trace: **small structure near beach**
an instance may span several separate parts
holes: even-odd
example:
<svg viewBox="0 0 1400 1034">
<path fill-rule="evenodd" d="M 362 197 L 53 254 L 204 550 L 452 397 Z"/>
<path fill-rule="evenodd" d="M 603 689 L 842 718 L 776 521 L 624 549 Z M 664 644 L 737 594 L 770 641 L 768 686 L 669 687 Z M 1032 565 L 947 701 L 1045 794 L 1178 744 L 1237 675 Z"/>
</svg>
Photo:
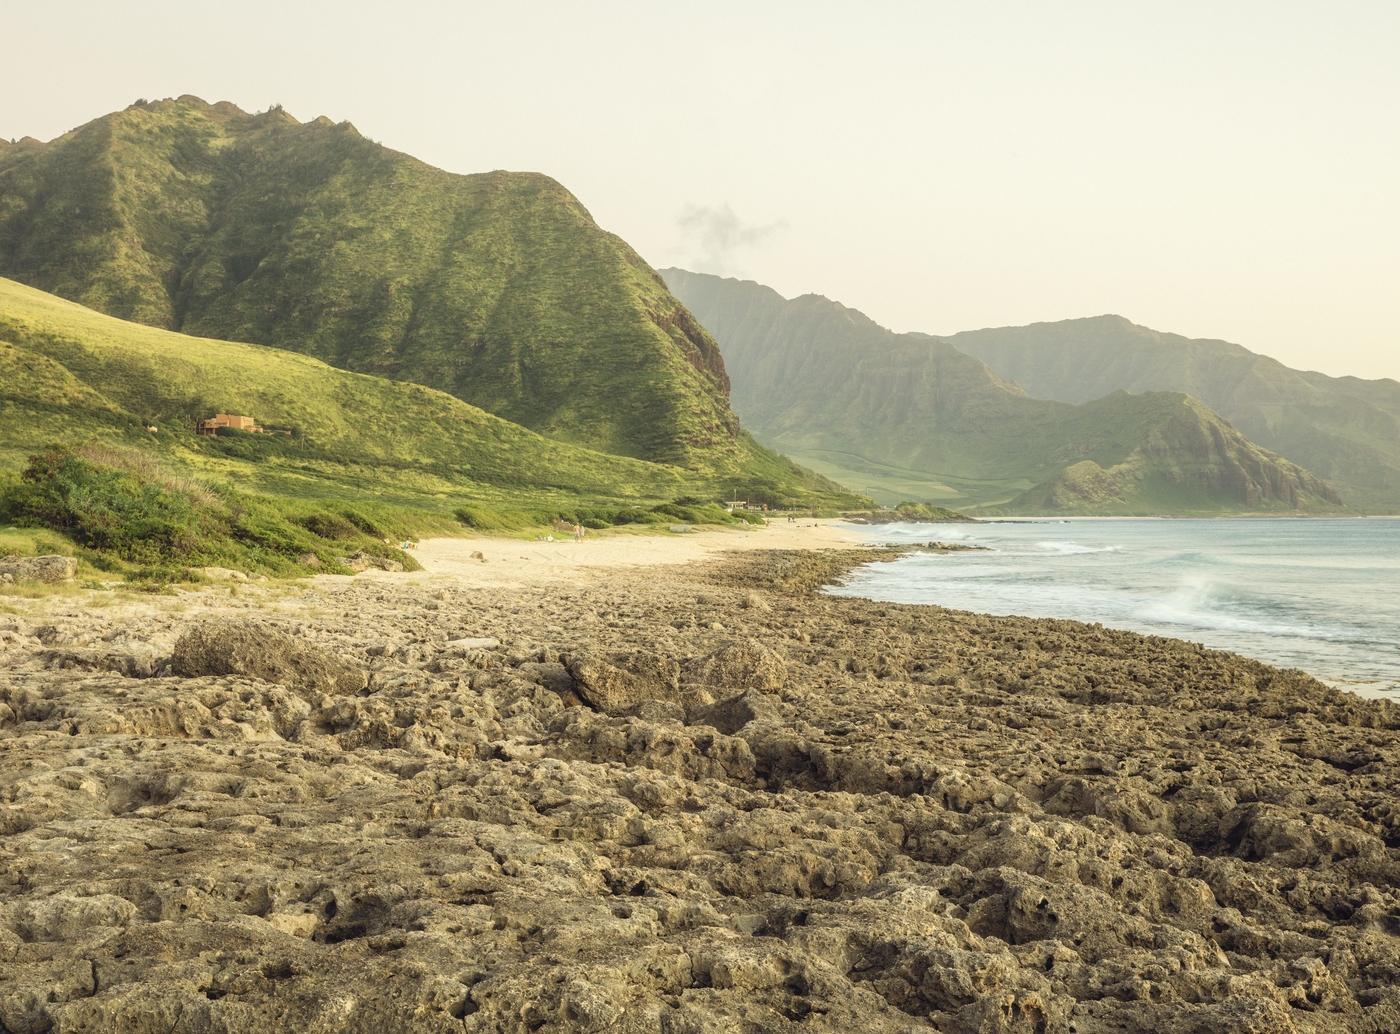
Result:
<svg viewBox="0 0 1400 1034">
<path fill-rule="evenodd" d="M 229 429 L 249 433 L 261 433 L 263 429 L 258 426 L 254 418 L 248 416 L 225 413 L 220 412 L 212 417 L 197 422 L 195 431 L 198 435 L 211 436 L 216 435 L 223 429 Z"/>
</svg>

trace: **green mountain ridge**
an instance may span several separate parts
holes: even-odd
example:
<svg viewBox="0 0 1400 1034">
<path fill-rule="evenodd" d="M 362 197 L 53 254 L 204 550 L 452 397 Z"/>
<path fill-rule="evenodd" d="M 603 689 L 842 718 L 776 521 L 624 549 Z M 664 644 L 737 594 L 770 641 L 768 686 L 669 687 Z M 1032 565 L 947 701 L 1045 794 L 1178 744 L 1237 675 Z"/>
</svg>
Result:
<svg viewBox="0 0 1400 1034">
<path fill-rule="evenodd" d="M 577 199 L 554 180 L 536 173 L 451 174 L 365 139 L 348 123 L 321 117 L 303 124 L 279 108 L 252 115 L 230 104 L 183 98 L 138 104 L 97 119 L 48 143 L 10 144 L 0 150 L 0 274 L 115 316 L 196 336 L 251 342 L 304 352 L 339 367 L 432 386 L 544 435 L 597 450 L 720 475 L 764 469 L 774 458 L 756 453 L 727 404 L 728 379 L 717 347 L 646 263 L 619 238 L 600 229 Z"/>
<path fill-rule="evenodd" d="M 949 336 L 946 341 L 1022 387 L 1033 397 L 1077 404 L 1116 391 L 1181 391 L 1196 397 L 1264 447 L 1288 457 L 1336 485 L 1349 504 L 1370 512 L 1400 512 L 1400 381 L 1338 377 L 1292 369 L 1274 359 L 1222 340 L 1192 339 L 1139 326 L 1120 316 L 1106 316 L 965 332 Z"/>
<path fill-rule="evenodd" d="M 979 506 L 984 511 L 1127 514 L 1241 512 L 1329 512 L 1341 509 L 1341 500 L 1328 485 L 1297 465 L 1258 447 L 1206 407 L 1183 393 L 1113 394 L 1078 405 L 1037 399 L 940 337 L 893 333 L 856 311 L 814 294 L 790 300 L 759 284 L 670 269 L 661 271 L 672 290 L 720 341 L 731 378 L 733 407 L 761 440 L 846 483 L 885 499 L 920 498 L 960 508 Z"/>
</svg>

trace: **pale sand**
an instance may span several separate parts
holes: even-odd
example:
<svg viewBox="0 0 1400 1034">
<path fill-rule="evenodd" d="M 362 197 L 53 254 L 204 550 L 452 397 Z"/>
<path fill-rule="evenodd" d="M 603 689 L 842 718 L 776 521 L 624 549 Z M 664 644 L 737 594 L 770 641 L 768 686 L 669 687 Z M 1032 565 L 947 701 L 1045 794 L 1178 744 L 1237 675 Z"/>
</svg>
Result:
<svg viewBox="0 0 1400 1034">
<path fill-rule="evenodd" d="M 737 550 L 848 548 L 863 541 L 850 526 L 835 520 L 803 520 L 793 525 L 780 519 L 758 527 L 704 529 L 686 533 L 671 533 L 660 529 L 656 534 L 590 533 L 582 543 L 556 536 L 556 542 L 489 537 L 423 539 L 411 552 L 429 576 L 450 576 L 455 580 L 481 585 L 536 583 L 573 577 L 585 572 L 694 563 L 721 552 Z M 471 557 L 474 552 L 484 556 L 485 562 Z"/>
</svg>

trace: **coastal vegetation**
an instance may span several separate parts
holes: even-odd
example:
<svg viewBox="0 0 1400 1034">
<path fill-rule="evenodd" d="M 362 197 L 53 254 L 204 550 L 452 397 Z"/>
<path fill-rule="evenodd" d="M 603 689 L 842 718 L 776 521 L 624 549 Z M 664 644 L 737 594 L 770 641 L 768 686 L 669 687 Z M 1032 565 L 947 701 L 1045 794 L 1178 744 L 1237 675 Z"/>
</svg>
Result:
<svg viewBox="0 0 1400 1034">
<path fill-rule="evenodd" d="M 0 280 L 0 476 L 5 476 L 3 521 L 54 529 L 101 562 L 157 572 L 214 564 L 278 573 L 334 569 L 346 552 L 376 551 L 418 533 L 544 527 L 554 520 L 636 512 L 660 516 L 667 504 L 679 508 L 665 520 L 737 521 L 715 503 L 735 495 L 778 505 L 839 506 L 859 502 L 843 490 L 754 444 L 752 467 L 729 477 L 599 452 L 545 438 L 433 388 L 335 369 L 311 357 L 261 346 L 198 338 L 115 319 L 15 282 Z M 194 434 L 195 423 L 221 410 L 253 415 L 269 433 Z"/>
<path fill-rule="evenodd" d="M 127 574 L 138 580 L 162 581 L 189 576 L 189 568 L 218 567 L 270 574 L 300 573 L 310 569 L 347 572 L 347 553 L 376 558 L 410 570 L 416 565 L 409 555 L 384 543 L 382 530 L 371 520 L 349 506 L 339 511 L 315 511 L 293 520 L 271 500 L 170 473 L 146 454 L 89 445 L 75 449 L 52 448 L 34 456 L 19 476 L 0 483 L 0 523 L 59 532 L 103 568 Z"/>
</svg>

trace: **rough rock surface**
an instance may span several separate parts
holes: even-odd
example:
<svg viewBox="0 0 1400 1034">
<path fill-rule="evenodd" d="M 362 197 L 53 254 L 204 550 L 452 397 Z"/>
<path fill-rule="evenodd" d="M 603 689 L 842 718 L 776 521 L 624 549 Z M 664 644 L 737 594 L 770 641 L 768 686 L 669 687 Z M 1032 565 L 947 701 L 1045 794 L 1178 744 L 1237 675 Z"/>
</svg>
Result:
<svg viewBox="0 0 1400 1034">
<path fill-rule="evenodd" d="M 332 655 L 324 649 L 298 640 L 295 636 L 256 621 L 225 620 L 205 623 L 186 630 L 175 643 L 170 665 L 172 674 L 186 677 L 242 675 L 284 685 L 300 692 L 338 694 L 355 693 L 367 687 L 367 679 L 364 670 Z"/>
<path fill-rule="evenodd" d="M 683 683 L 704 688 L 714 694 L 736 695 L 747 689 L 774 691 L 781 689 L 787 676 L 787 663 L 781 655 L 755 641 L 733 641 L 698 658 L 688 661 L 682 666 L 681 679 Z"/>
<path fill-rule="evenodd" d="M 0 623 L 0 1030 L 11 1032 L 493 1031 L 726 1032 L 1300 1032 L 1400 1030 L 1400 715 L 1395 707 L 1334 692 L 1305 676 L 1183 643 L 1065 622 L 1006 619 L 811 595 L 838 559 L 753 554 L 681 572 L 592 572 L 571 585 L 501 590 L 392 578 L 284 590 L 224 587 L 123 608 L 49 599 Z M 782 666 L 743 663 L 733 643 L 760 643 Z M 697 669 L 713 702 L 688 699 Z M 498 648 L 447 648 L 472 638 L 500 640 Z M 142 647 L 162 661 L 134 663 Z"/>
<path fill-rule="evenodd" d="M 30 580 L 51 583 L 67 581 L 73 579 L 77 572 L 77 561 L 73 557 L 58 555 L 43 555 L 31 557 L 11 556 L 0 557 L 0 576 L 8 580 Z"/>
<path fill-rule="evenodd" d="M 363 551 L 359 551 L 341 559 L 341 564 L 354 573 L 361 573 L 367 570 L 376 569 L 393 572 L 402 572 L 405 568 L 402 562 L 390 558 L 373 555 Z"/>
</svg>

